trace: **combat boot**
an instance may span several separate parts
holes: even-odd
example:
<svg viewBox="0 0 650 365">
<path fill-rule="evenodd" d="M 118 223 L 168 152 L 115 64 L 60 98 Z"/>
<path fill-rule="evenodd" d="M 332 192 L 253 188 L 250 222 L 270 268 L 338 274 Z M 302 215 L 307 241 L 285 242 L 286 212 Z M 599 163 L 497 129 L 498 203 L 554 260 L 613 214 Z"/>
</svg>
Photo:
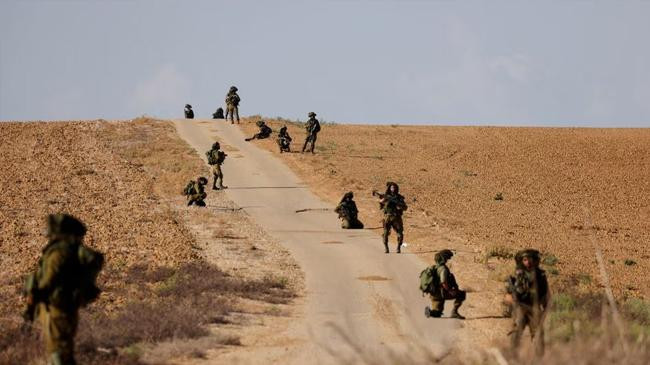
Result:
<svg viewBox="0 0 650 365">
<path fill-rule="evenodd" d="M 389 249 L 388 244 L 384 244 L 385 249 L 385 253 L 388 254 L 390 252 Z"/>
<path fill-rule="evenodd" d="M 398 244 L 396 252 L 399 253 L 401 253 L 401 248 L 402 244 L 400 244 L 402 243 Z"/>
<path fill-rule="evenodd" d="M 442 316 L 442 312 L 431 310 L 429 306 L 425 307 L 425 317 L 428 318 L 438 318 Z"/>
<path fill-rule="evenodd" d="M 454 308 L 451 314 L 450 318 L 454 318 L 463 320 L 466 318 L 460 314 L 459 313 L 457 308 Z"/>
</svg>

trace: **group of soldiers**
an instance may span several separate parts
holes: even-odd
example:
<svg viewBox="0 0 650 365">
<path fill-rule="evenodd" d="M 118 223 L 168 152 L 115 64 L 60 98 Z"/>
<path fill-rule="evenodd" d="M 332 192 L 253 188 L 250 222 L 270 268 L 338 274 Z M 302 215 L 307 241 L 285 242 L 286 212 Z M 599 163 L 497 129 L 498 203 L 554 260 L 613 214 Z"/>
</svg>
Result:
<svg viewBox="0 0 650 365">
<path fill-rule="evenodd" d="M 74 338 L 77 328 L 79 309 L 95 300 L 101 292 L 94 283 L 103 265 L 103 255 L 82 244 L 87 229 L 84 224 L 76 218 L 65 214 L 48 215 L 47 232 L 48 243 L 44 249 L 36 271 L 28 277 L 26 285 L 27 309 L 24 316 L 26 320 L 32 321 L 37 317 L 42 321 L 45 344 L 50 364 L 61 365 L 74 364 Z M 515 272 L 506 281 L 505 314 L 513 318 L 513 328 L 510 333 L 512 349 L 518 349 L 525 329 L 529 328 L 537 354 L 541 355 L 544 350 L 543 333 L 543 322 L 550 298 L 548 282 L 545 273 L 540 267 L 540 253 L 535 250 L 529 249 L 518 252 L 515 258 Z M 420 289 L 431 298 L 431 307 L 425 307 L 425 317 L 438 318 L 443 316 L 445 301 L 454 300 L 451 318 L 466 319 L 458 311 L 467 297 L 465 290 L 461 290 L 447 263 L 454 255 L 450 249 L 443 249 L 434 255 L 435 264 L 423 270 L 420 276 Z M 404 241 L 403 213 L 409 208 L 396 182 L 388 181 L 384 193 L 373 190 L 372 195 L 378 198 L 379 207 L 383 215 L 382 224 L 382 240 L 385 254 L 390 253 L 389 238 L 391 231 L 395 231 L 397 238 L 396 252 L 400 254 Z M 353 192 L 346 192 L 334 210 L 342 220 L 342 229 L 363 229 L 364 225 L 359 219 Z M 214 142 L 210 149 L 205 153 L 212 172 L 212 190 L 224 190 L 222 166 L 227 156 L 218 142 Z M 188 183 L 182 193 L 187 197 L 187 205 L 205 206 L 207 178 L 200 176 Z M 306 127 L 307 135 L 301 152 L 308 150 L 313 153 L 320 127 L 315 113 L 309 112 Z M 232 86 L 226 98 L 226 117 L 230 117 L 231 123 L 239 122 L 237 88 Z M 285 125 L 278 132 L 277 142 L 281 152 L 290 152 L 291 138 Z M 245 141 L 269 138 L 274 131 L 263 121 L 257 121 L 259 132 Z M 187 119 L 195 116 L 190 104 L 184 108 Z M 213 117 L 223 117 L 223 111 L 220 107 Z"/>
<path fill-rule="evenodd" d="M 239 106 L 241 99 L 237 93 L 238 89 L 234 86 L 231 86 L 227 94 L 225 99 L 226 109 L 226 113 L 225 117 L 223 108 L 219 107 L 212 115 L 213 119 L 230 119 L 232 125 L 236 120 L 238 124 L 240 122 L 239 113 Z M 194 119 L 194 112 L 190 104 L 186 104 L 184 110 L 184 115 L 186 119 Z"/>
<path fill-rule="evenodd" d="M 309 151 L 313 154 L 314 152 L 317 136 L 321 129 L 320 123 L 316 118 L 316 113 L 312 112 L 308 112 L 308 120 L 305 125 L 306 131 L 306 137 L 303 145 L 302 152 Z M 290 145 L 292 141 L 292 139 L 288 132 L 287 127 L 283 126 L 280 130 L 276 140 L 281 154 L 282 153 L 291 151 Z M 273 131 L 263 120 L 259 120 L 256 124 L 260 131 L 251 137 L 244 139 L 247 141 L 251 141 L 255 139 L 265 139 L 270 137 Z"/>
<path fill-rule="evenodd" d="M 527 249 L 519 252 L 515 255 L 515 271 L 506 282 L 506 295 L 503 302 L 506 307 L 504 316 L 513 317 L 513 328 L 510 333 L 512 350 L 518 349 L 523 334 L 528 326 L 537 355 L 543 354 L 544 348 L 542 323 L 550 300 L 549 288 L 545 273 L 540 267 L 540 254 L 537 250 Z M 466 292 L 460 289 L 455 277 L 446 264 L 454 256 L 450 249 L 443 249 L 434 255 L 435 264 L 423 270 L 420 276 L 422 292 L 430 295 L 431 307 L 425 307 L 425 317 L 430 318 L 439 318 L 443 315 L 445 301 L 454 300 L 451 318 L 466 319 L 458 310 L 466 299 Z M 386 192 L 382 194 L 375 190 L 371 193 L 379 199 L 379 207 L 383 214 L 382 224 L 383 232 L 382 236 L 385 253 L 389 253 L 388 239 L 392 229 L 397 233 L 397 253 L 401 253 L 404 237 L 403 213 L 408 209 L 404 196 L 399 193 L 399 185 L 394 182 L 386 182 Z M 358 211 L 353 192 L 346 192 L 335 210 L 342 222 L 342 229 L 361 229 L 365 226 L 358 218 Z"/>
</svg>

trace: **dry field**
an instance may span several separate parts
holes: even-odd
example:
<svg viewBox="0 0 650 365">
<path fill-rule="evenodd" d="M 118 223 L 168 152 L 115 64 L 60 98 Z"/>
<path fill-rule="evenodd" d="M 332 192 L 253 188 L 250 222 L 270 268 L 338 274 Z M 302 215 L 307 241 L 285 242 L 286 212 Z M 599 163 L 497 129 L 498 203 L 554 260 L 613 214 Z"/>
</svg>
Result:
<svg viewBox="0 0 650 365">
<path fill-rule="evenodd" d="M 384 183 L 389 180 L 399 183 L 410 207 L 405 219 L 407 242 L 421 253 L 441 248 L 440 231 L 459 237 L 471 248 L 486 252 L 499 247 L 510 249 L 533 247 L 557 259 L 549 275 L 564 286 L 593 288 L 599 286 L 593 243 L 601 245 L 617 297 L 650 297 L 650 277 L 643 274 L 650 270 L 650 129 L 587 129 L 525 128 L 337 125 L 325 124 L 319 136 L 316 156 L 293 153 L 281 156 L 320 195 L 335 204 L 345 191 L 354 191 L 361 209 L 360 218 L 370 226 L 377 227 L 380 218 L 376 203 L 370 196 L 371 189 L 385 190 Z M 275 132 L 285 123 L 294 139 L 294 151 L 301 148 L 305 133 L 301 125 L 285 121 L 269 120 Z M 255 142 L 278 153 L 273 135 L 270 140 Z M 252 135 L 256 118 L 249 118 L 243 128 Z M 498 193 L 503 200 L 495 200 Z"/>
<path fill-rule="evenodd" d="M 188 180 L 207 173 L 207 168 L 192 149 L 179 139 L 170 123 L 142 119 L 129 122 L 1 123 L 0 128 L 0 184 L 4 187 L 0 199 L 0 315 L 0 363 L 30 363 L 42 355 L 34 350 L 38 331 L 26 333 L 20 329 L 23 306 L 20 293 L 24 274 L 34 269 L 45 239 L 42 235 L 45 214 L 56 212 L 68 212 L 82 219 L 89 226 L 86 243 L 106 253 L 106 266 L 99 279 L 103 292 L 98 302 L 83 310 L 77 346 L 81 363 L 166 363 L 175 358 L 212 357 L 246 347 L 258 334 L 250 327 L 263 320 L 274 330 L 281 330 L 295 309 L 292 302 L 301 289 L 301 272 L 287 252 L 283 250 L 222 194 L 208 193 L 208 209 L 187 208 L 180 192 Z M 248 268 L 252 261 L 265 269 L 255 270 Z"/>
</svg>

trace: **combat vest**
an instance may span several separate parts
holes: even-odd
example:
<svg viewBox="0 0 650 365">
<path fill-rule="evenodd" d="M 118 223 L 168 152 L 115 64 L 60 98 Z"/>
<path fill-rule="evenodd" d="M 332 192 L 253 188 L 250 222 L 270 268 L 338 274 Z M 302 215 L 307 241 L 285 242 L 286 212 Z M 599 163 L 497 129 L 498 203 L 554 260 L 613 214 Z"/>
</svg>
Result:
<svg viewBox="0 0 650 365">
<path fill-rule="evenodd" d="M 95 301 L 101 292 L 96 283 L 97 277 L 103 266 L 104 260 L 103 254 L 87 246 L 68 240 L 58 240 L 50 243 L 43 251 L 37 272 L 29 276 L 26 283 L 26 291 L 32 294 L 36 302 L 42 302 L 63 310 L 70 311 Z M 60 267 L 55 268 L 49 267 L 47 262 L 51 255 L 60 255 Z M 47 287 L 41 288 L 45 276 L 52 275 L 52 269 L 57 271 L 54 281 Z"/>
<path fill-rule="evenodd" d="M 385 215 L 390 216 L 397 217 L 401 217 L 404 209 L 406 205 L 404 201 L 404 197 L 400 194 L 394 195 L 387 195 L 383 196 L 387 201 L 383 203 L 381 207 Z M 401 210 L 397 208 L 402 207 Z"/>
</svg>

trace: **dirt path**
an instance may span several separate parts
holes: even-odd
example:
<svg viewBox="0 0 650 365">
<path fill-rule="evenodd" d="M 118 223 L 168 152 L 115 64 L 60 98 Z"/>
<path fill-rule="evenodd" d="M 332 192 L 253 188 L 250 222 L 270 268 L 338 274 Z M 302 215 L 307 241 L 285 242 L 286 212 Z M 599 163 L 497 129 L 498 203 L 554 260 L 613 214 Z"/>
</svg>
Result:
<svg viewBox="0 0 650 365">
<path fill-rule="evenodd" d="M 283 363 L 340 363 L 345 361 L 358 362 L 360 353 L 369 358 L 386 359 L 390 356 L 403 359 L 407 351 L 413 362 L 424 361 L 427 356 L 442 356 L 449 350 L 458 321 L 452 320 L 425 320 L 422 310 L 427 303 L 417 288 L 417 276 L 425 264 L 411 253 L 384 255 L 378 236 L 370 231 L 343 231 L 331 207 L 319 199 L 281 162 L 268 153 L 245 141 L 241 130 L 227 123 L 202 120 L 177 120 L 175 125 L 180 135 L 203 156 L 214 140 L 219 140 L 229 156 L 224 168 L 227 196 L 247 212 L 272 236 L 280 241 L 295 257 L 306 274 L 306 300 L 303 320 L 294 322 L 285 335 L 292 339 L 291 345 L 284 344 Z M 270 361 L 280 361 L 275 351 L 266 351 Z M 260 354 L 255 354 L 255 362 L 263 361 Z M 312 209 L 305 212 L 295 213 L 302 209 Z"/>
</svg>

